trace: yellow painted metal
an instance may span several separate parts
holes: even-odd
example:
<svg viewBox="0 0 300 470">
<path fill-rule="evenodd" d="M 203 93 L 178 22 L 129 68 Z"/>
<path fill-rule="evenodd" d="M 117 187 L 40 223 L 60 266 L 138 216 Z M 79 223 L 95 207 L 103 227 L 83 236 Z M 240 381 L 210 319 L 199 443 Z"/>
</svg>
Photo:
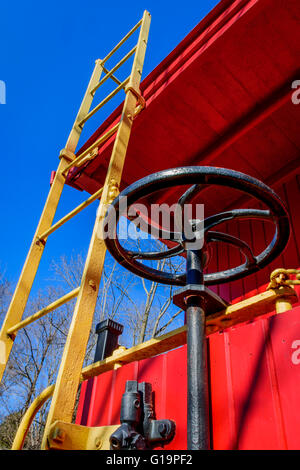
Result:
<svg viewBox="0 0 300 470">
<path fill-rule="evenodd" d="M 51 405 L 49 411 L 43 439 L 42 448 L 46 448 L 50 428 L 56 420 L 61 420 L 67 423 L 71 421 L 87 343 L 92 322 L 105 257 L 106 247 L 102 236 L 103 222 L 111 196 L 111 186 L 119 187 L 133 120 L 127 116 L 134 115 L 136 106 L 136 97 L 132 90 L 128 90 L 124 102 L 122 115 L 115 140 L 99 206 L 83 274 L 82 280 L 71 324 L 58 374 Z M 145 54 L 150 22 L 150 14 L 145 10 L 142 20 L 139 37 L 129 82 L 138 93 Z"/>
<path fill-rule="evenodd" d="M 44 244 L 36 243 L 39 236 L 51 227 L 60 197 L 64 186 L 65 180 L 62 174 L 70 160 L 62 155 L 52 184 L 35 234 L 13 296 L 3 324 L 0 333 L 0 381 L 1 381 L 9 356 L 13 343 L 13 339 L 7 335 L 7 331 L 21 320 L 28 298 L 44 249 Z M 73 126 L 66 143 L 65 149 L 68 154 L 72 155 L 75 151 L 82 129 L 78 125 L 78 121 L 89 111 L 93 97 L 91 91 L 99 81 L 102 71 L 101 62 L 97 60 L 89 83 Z"/>
<path fill-rule="evenodd" d="M 103 64 L 120 48 L 129 38 L 140 26 L 142 27 L 144 21 L 144 17 L 145 13 L 144 13 L 143 17 L 123 38 L 106 56 L 102 61 L 102 65 Z"/>
<path fill-rule="evenodd" d="M 77 167 L 84 163 L 85 161 L 85 157 L 89 157 L 87 158 L 90 159 L 89 154 L 95 149 L 102 144 L 107 140 L 116 132 L 118 128 L 120 123 L 118 123 L 115 125 L 104 134 L 97 139 L 93 144 L 84 151 L 74 160 L 68 165 L 66 167 L 64 170 L 63 174 L 65 175 L 68 170 L 72 167 L 76 166 Z"/>
<path fill-rule="evenodd" d="M 108 371 L 115 369 L 115 365 L 125 365 L 137 361 L 152 357 L 163 353 L 186 344 L 186 325 L 179 328 L 159 337 L 151 339 L 119 353 L 117 355 L 113 355 L 101 361 L 97 362 L 85 367 L 82 371 L 81 380 L 85 380 L 101 374 Z"/>
<path fill-rule="evenodd" d="M 21 450 L 23 446 L 25 439 L 31 424 L 34 418 L 37 413 L 48 399 L 52 396 L 54 389 L 54 385 L 50 385 L 36 398 L 34 400 L 26 411 L 21 421 L 19 426 L 15 437 L 13 443 L 11 450 Z"/>
<path fill-rule="evenodd" d="M 110 450 L 110 436 L 119 428 L 120 424 L 98 427 L 91 427 L 73 424 L 60 421 L 54 422 L 49 431 L 49 435 L 47 443 L 47 449 L 58 450 Z"/>
<path fill-rule="evenodd" d="M 112 75 L 134 54 L 136 50 L 136 46 L 133 48 L 109 71 L 103 66 L 103 70 L 106 74 L 104 78 L 100 80 L 100 81 L 95 87 L 92 91 L 93 94 L 99 87 L 105 83 L 108 78 L 112 78 L 119 85 L 121 85 L 121 81 L 120 81 L 115 77 Z"/>
<path fill-rule="evenodd" d="M 53 225 L 39 236 L 38 241 L 42 241 L 44 242 L 47 237 L 59 228 L 65 223 L 75 216 L 80 212 L 87 207 L 93 202 L 100 197 L 103 191 L 103 188 L 101 188 L 97 191 L 85 201 L 79 205 L 69 213 Z"/>
<path fill-rule="evenodd" d="M 292 304 L 289 300 L 289 299 L 284 297 L 282 298 L 277 300 L 276 303 L 276 313 L 281 314 L 279 313 L 283 313 L 291 309 L 292 309 Z"/>
<path fill-rule="evenodd" d="M 44 316 L 48 313 L 58 308 L 70 300 L 74 298 L 78 295 L 79 291 L 79 287 L 78 287 L 50 304 L 46 307 L 42 309 L 13 326 L 7 330 L 8 336 L 15 335 L 17 331 L 23 328 Z"/>
<path fill-rule="evenodd" d="M 90 146 L 77 157 L 79 161 L 88 155 L 96 148 L 101 145 L 107 140 L 116 132 L 118 128 L 120 123 L 119 122 L 109 129 L 106 133 L 101 136 Z M 75 166 L 79 166 L 77 162 L 75 162 Z"/>
<path fill-rule="evenodd" d="M 282 291 L 282 290 L 294 292 L 292 285 L 300 285 L 300 270 L 294 269 L 278 268 L 271 273 L 270 278 L 270 282 L 268 286 L 267 285 L 267 290 L 272 290 L 278 292 Z M 280 314 L 292 308 L 291 295 L 287 295 L 285 296 L 281 296 L 276 302 L 276 313 Z M 295 279 L 290 279 L 291 275 L 295 276 Z"/>
<path fill-rule="evenodd" d="M 275 289 L 269 290 L 235 304 L 231 305 L 225 310 L 209 316 L 206 323 L 206 331 L 207 335 L 223 329 L 229 327 L 251 320 L 256 317 L 266 314 L 276 309 L 277 302 L 281 301 L 281 299 L 288 299 L 291 304 L 296 303 L 298 300 L 297 294 L 293 288 L 288 286 Z"/>
<path fill-rule="evenodd" d="M 287 280 L 287 284 L 292 285 L 300 285 L 300 270 L 298 269 L 286 269 L 288 276 L 293 275 L 295 275 L 295 279 L 289 279 Z"/>
<path fill-rule="evenodd" d="M 76 157 L 74 153 L 64 148 L 64 149 L 61 150 L 59 156 L 60 159 L 63 158 L 67 159 L 65 160 L 73 161 Z"/>
<path fill-rule="evenodd" d="M 79 123 L 85 115 L 89 112 L 94 96 L 92 92 L 93 89 L 99 81 L 103 70 L 101 60 L 97 59 L 95 62 L 95 67 L 91 78 L 82 102 L 75 120 L 75 123 L 70 134 L 68 138 L 67 143 L 65 148 L 70 152 L 75 153 L 76 148 L 82 131 L 82 126 L 79 125 Z"/>
<path fill-rule="evenodd" d="M 118 78 L 113 75 L 111 75 L 112 80 L 119 85 L 121 84 L 121 82 Z M 111 72 L 102 64 L 103 71 L 107 74 L 108 74 Z"/>
<path fill-rule="evenodd" d="M 130 76 L 129 76 L 116 88 L 104 99 L 88 113 L 87 114 L 84 118 L 80 120 L 79 125 L 80 126 L 81 126 L 106 104 L 111 99 L 120 91 L 125 88 L 126 84 L 130 81 Z"/>
</svg>

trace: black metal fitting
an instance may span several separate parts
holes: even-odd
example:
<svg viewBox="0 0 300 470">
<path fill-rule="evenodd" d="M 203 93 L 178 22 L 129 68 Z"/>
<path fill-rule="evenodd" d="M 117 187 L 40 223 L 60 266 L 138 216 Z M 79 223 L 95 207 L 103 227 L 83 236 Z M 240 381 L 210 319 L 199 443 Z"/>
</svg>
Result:
<svg viewBox="0 0 300 470">
<path fill-rule="evenodd" d="M 127 381 L 125 391 L 122 398 L 120 418 L 121 426 L 110 436 L 110 446 L 111 450 L 129 449 L 135 449 L 140 450 L 153 448 L 154 444 L 169 442 L 173 437 L 175 433 L 175 422 L 167 419 L 161 420 L 154 420 L 153 394 L 151 383 L 144 382 L 139 384 L 137 381 Z"/>
<path fill-rule="evenodd" d="M 126 422 L 134 426 L 138 426 L 141 418 L 141 396 L 136 381 L 126 381 L 126 387 L 125 392 L 122 397 L 120 419 L 121 423 Z"/>
<path fill-rule="evenodd" d="M 143 434 L 149 444 L 171 440 L 174 436 L 175 432 L 175 421 L 167 419 L 159 420 L 155 420 L 155 415 L 153 402 L 153 398 L 152 385 L 146 382 L 143 382 L 138 385 L 138 388 L 143 398 L 143 411 L 142 420 Z"/>
<path fill-rule="evenodd" d="M 118 337 L 122 334 L 124 326 L 110 319 L 106 319 L 97 324 L 96 329 L 96 334 L 98 334 L 98 338 L 95 353 L 94 362 L 100 361 L 107 357 L 109 357 L 116 348 L 118 344 Z"/>
<path fill-rule="evenodd" d="M 229 304 L 212 291 L 203 285 L 193 284 L 189 284 L 175 291 L 173 295 L 173 303 L 184 311 L 187 307 L 187 301 L 189 297 L 196 297 L 200 299 L 201 304 L 205 310 L 206 316 L 220 311 L 225 309 Z"/>
</svg>

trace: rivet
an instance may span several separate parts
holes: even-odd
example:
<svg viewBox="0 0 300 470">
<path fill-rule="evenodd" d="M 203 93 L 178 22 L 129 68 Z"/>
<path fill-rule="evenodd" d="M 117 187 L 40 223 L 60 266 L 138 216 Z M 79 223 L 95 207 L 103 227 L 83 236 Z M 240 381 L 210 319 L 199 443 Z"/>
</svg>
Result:
<svg viewBox="0 0 300 470">
<path fill-rule="evenodd" d="M 98 436 L 95 440 L 95 447 L 97 448 L 101 447 L 102 443 L 102 441 Z"/>
<path fill-rule="evenodd" d="M 56 442 L 61 443 L 64 441 L 66 435 L 65 431 L 59 428 L 55 428 L 52 435 L 52 440 Z"/>
</svg>

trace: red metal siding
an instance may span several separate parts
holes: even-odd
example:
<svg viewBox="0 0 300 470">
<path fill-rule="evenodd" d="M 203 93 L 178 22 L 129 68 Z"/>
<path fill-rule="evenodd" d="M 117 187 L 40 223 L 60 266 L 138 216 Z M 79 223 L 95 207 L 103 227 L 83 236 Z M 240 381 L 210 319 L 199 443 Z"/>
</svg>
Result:
<svg viewBox="0 0 300 470">
<path fill-rule="evenodd" d="M 298 430 L 300 418 L 299 400 L 300 378 L 300 362 L 298 354 L 300 350 L 300 306 L 281 315 L 270 316 L 236 328 L 231 328 L 221 334 L 215 334 L 210 337 L 210 360 L 212 417 L 213 427 L 213 449 L 300 449 L 300 438 Z"/>
<path fill-rule="evenodd" d="M 300 176 L 296 174 L 283 183 L 273 185 L 273 188 L 286 204 L 290 215 L 291 223 L 291 236 L 288 244 L 283 254 L 272 263 L 264 269 L 244 279 L 227 284 L 218 287 L 217 291 L 221 297 L 230 302 L 236 302 L 264 291 L 269 281 L 269 276 L 272 271 L 278 267 L 295 268 L 300 267 L 300 242 L 299 238 L 300 230 L 300 215 L 299 210 L 300 190 Z M 273 225 L 260 221 L 250 221 L 234 222 L 224 224 L 224 231 L 231 234 L 239 237 L 249 244 L 256 255 L 265 248 L 272 238 L 274 229 Z M 227 268 L 241 263 L 241 259 L 237 250 L 220 244 L 214 252 L 214 261 L 210 267 L 210 271 Z M 300 294 L 300 289 L 298 285 L 295 290 Z M 250 207 L 256 207 L 252 203 Z"/>
</svg>

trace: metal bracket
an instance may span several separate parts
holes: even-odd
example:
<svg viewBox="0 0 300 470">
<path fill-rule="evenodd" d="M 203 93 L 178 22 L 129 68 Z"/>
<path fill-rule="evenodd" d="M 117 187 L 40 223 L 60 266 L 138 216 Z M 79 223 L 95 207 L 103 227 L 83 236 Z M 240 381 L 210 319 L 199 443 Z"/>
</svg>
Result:
<svg viewBox="0 0 300 470">
<path fill-rule="evenodd" d="M 137 106 L 133 115 L 129 114 L 128 113 L 128 118 L 132 120 L 146 107 L 146 101 L 139 91 L 137 91 L 134 87 L 130 86 L 127 86 L 125 90 L 125 94 L 126 93 L 129 91 L 131 91 L 135 96 L 137 100 L 138 106 Z"/>
<path fill-rule="evenodd" d="M 48 449 L 57 450 L 110 450 L 110 442 L 109 440 L 112 433 L 116 431 L 119 425 L 115 425 L 98 427 L 91 427 L 78 425 L 61 421 L 57 421 L 49 428 L 49 432 L 47 440 L 47 445 Z"/>
<path fill-rule="evenodd" d="M 221 311 L 227 308 L 229 304 L 216 294 L 205 286 L 196 284 L 187 284 L 187 285 L 179 289 L 174 293 L 173 298 L 173 303 L 184 311 L 187 307 L 186 302 L 189 297 L 200 297 L 207 316 Z"/>
<path fill-rule="evenodd" d="M 59 159 L 64 158 L 68 161 L 71 162 L 76 158 L 75 154 L 69 150 L 65 148 L 64 148 L 60 151 L 59 158 Z"/>
<path fill-rule="evenodd" d="M 117 181 L 113 178 L 112 178 L 109 183 L 109 186 L 107 198 L 107 204 L 111 204 L 114 200 L 119 194 L 119 185 Z"/>
<path fill-rule="evenodd" d="M 134 94 L 137 99 L 138 104 L 143 110 L 146 106 L 146 102 L 144 98 L 141 94 L 141 93 L 137 91 L 134 87 L 130 86 L 127 86 L 125 90 L 125 94 L 126 93 L 129 91 L 130 91 Z"/>
</svg>

